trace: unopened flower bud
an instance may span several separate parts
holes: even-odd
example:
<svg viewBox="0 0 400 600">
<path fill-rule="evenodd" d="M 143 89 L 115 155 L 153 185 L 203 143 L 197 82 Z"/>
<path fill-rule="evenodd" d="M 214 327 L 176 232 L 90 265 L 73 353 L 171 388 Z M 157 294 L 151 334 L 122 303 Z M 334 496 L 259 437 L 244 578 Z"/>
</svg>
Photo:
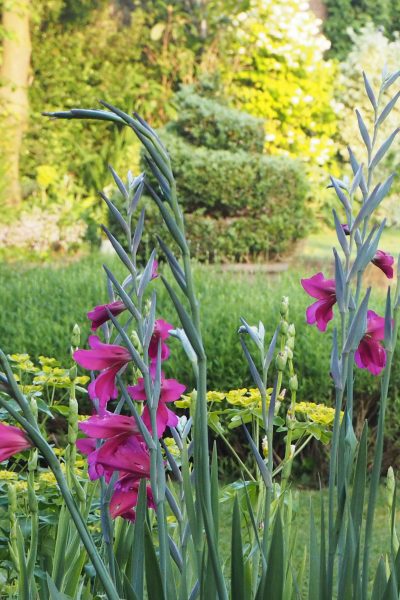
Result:
<svg viewBox="0 0 400 600">
<path fill-rule="evenodd" d="M 296 332 L 295 325 L 292 323 L 291 323 L 288 328 L 288 335 L 291 337 L 295 337 Z"/>
<path fill-rule="evenodd" d="M 291 376 L 289 380 L 289 389 L 293 392 L 298 390 L 298 379 L 296 374 L 295 374 Z"/>
<path fill-rule="evenodd" d="M 295 342 L 295 338 L 293 337 L 287 337 L 286 342 L 286 347 L 290 348 L 292 351 L 294 348 Z"/>
<path fill-rule="evenodd" d="M 35 490 L 34 487 L 34 481 L 33 472 L 28 478 L 28 501 L 29 509 L 31 513 L 37 513 L 38 511 L 38 503 Z"/>
<path fill-rule="evenodd" d="M 280 334 L 284 336 L 286 336 L 288 332 L 288 323 L 286 320 L 282 319 L 281 318 L 280 325 Z"/>
<path fill-rule="evenodd" d="M 75 348 L 75 347 L 79 347 L 80 343 L 80 327 L 77 325 L 79 324 L 75 324 L 72 331 L 71 341 L 71 345 Z"/>
<path fill-rule="evenodd" d="M 277 356 L 276 359 L 276 366 L 279 371 L 284 371 L 286 366 L 287 360 L 287 352 L 285 351 L 280 351 Z"/>
<path fill-rule="evenodd" d="M 37 468 L 38 458 L 38 454 L 37 449 L 31 450 L 28 462 L 28 471 L 35 471 Z"/>
<path fill-rule="evenodd" d="M 69 378 L 71 382 L 74 382 L 77 376 L 77 369 L 76 365 L 73 365 L 69 370 Z"/>
<path fill-rule="evenodd" d="M 150 314 L 151 306 L 151 300 L 149 299 L 147 299 L 145 303 L 144 310 L 144 315 L 147 316 Z"/>
<path fill-rule="evenodd" d="M 138 334 L 136 330 L 134 330 L 131 335 L 131 338 L 134 348 L 140 352 L 142 351 L 142 348 Z"/>
<path fill-rule="evenodd" d="M 294 444 L 291 444 L 290 447 L 290 457 L 292 458 L 294 455 L 296 447 Z"/>
<path fill-rule="evenodd" d="M 287 358 L 290 360 L 294 359 L 293 358 L 293 352 L 291 348 L 289 348 L 286 344 L 285 349 L 285 350 L 287 354 Z"/>
<path fill-rule="evenodd" d="M 395 478 L 393 468 L 390 466 L 388 470 L 387 477 L 386 487 L 387 495 L 387 501 L 390 511 L 392 508 L 395 490 Z"/>
<path fill-rule="evenodd" d="M 69 402 L 68 427 L 68 443 L 72 445 L 76 443 L 78 432 L 78 403 L 75 397 L 70 397 Z"/>
<path fill-rule="evenodd" d="M 262 439 L 262 444 L 261 442 L 263 455 L 266 459 L 268 456 L 268 450 L 269 452 L 268 445 L 268 441 L 267 436 L 264 436 Z"/>
<path fill-rule="evenodd" d="M 33 415 L 36 421 L 37 421 L 38 417 L 38 411 L 37 402 L 35 396 L 32 396 L 30 399 L 30 407 Z"/>
<path fill-rule="evenodd" d="M 289 299 L 287 296 L 283 296 L 281 302 L 280 309 L 280 313 L 282 317 L 286 317 L 288 315 L 289 303 Z"/>
<path fill-rule="evenodd" d="M 9 510 L 9 514 L 10 516 L 14 515 L 15 516 L 17 512 L 17 498 L 16 487 L 14 484 L 10 483 L 8 485 L 8 496 Z"/>
</svg>

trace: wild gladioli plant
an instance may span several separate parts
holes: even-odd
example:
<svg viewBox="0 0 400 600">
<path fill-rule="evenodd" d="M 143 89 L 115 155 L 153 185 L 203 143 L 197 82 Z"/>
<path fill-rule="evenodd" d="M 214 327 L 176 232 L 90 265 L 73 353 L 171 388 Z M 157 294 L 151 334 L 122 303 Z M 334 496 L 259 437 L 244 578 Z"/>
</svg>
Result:
<svg viewBox="0 0 400 600">
<path fill-rule="evenodd" d="M 323 334 L 333 327 L 332 363 L 325 368 L 337 395 L 334 409 L 297 400 L 298 384 L 295 368 L 295 325 L 289 321 L 289 298 L 282 298 L 279 322 L 269 343 L 263 323 L 253 326 L 243 319 L 237 332 L 256 387 L 228 392 L 207 392 L 207 363 L 201 328 L 199 300 L 196 293 L 184 223 L 168 152 L 156 133 L 137 115 L 131 116 L 104 102 L 104 110 L 77 109 L 49 114 L 54 118 L 110 121 L 131 128 L 145 148 L 148 168 L 157 185 L 151 185 L 144 174 L 123 181 L 111 168 L 113 179 L 126 204 L 121 213 L 106 196 L 102 196 L 122 234 L 117 238 L 104 226 L 104 231 L 127 273 L 122 283 L 105 265 L 109 301 L 88 311 L 93 333 L 89 338 L 89 349 L 81 348 L 78 333 L 75 329 L 71 351 L 75 364 L 69 371 L 68 445 L 62 462 L 47 437 L 45 404 L 16 377 L 4 353 L 0 353 L 4 373 L 1 377 L 0 408 L 12 425 L 1 422 L 0 455 L 1 461 L 28 449 L 26 521 L 20 522 L 15 484 L 9 484 L 9 559 L 16 575 L 15 596 L 19 598 L 100 598 L 138 600 L 253 599 L 398 599 L 400 592 L 400 553 L 395 524 L 396 484 L 391 471 L 388 478 L 390 516 L 388 552 L 374 565 L 370 559 L 376 501 L 381 473 L 385 414 L 393 356 L 397 338 L 400 306 L 399 283 L 393 293 L 389 285 L 384 316 L 372 310 L 373 293 L 363 286 L 363 274 L 371 261 L 392 281 L 394 259 L 379 245 L 386 221 L 379 222 L 380 205 L 389 191 L 394 176 L 379 183 L 379 165 L 399 131 L 379 142 L 379 129 L 400 95 L 385 99 L 400 73 L 391 74 L 383 72 L 381 88 L 376 95 L 365 75 L 365 86 L 373 115 L 373 132 L 369 132 L 359 111 L 356 116 L 367 156 L 364 162 L 349 149 L 351 177 L 330 180 L 339 204 L 332 212 L 339 246 L 333 250 L 334 279 L 321 272 L 302 279 L 303 290 L 315 300 L 307 309 L 306 320 Z M 331 445 L 327 499 L 321 490 L 318 527 L 311 504 L 309 524 L 297 523 L 296 514 L 297 497 L 291 486 L 293 460 L 313 437 Z M 358 367 L 381 379 L 381 394 L 371 474 L 367 460 L 368 424 L 358 440 L 353 428 L 353 415 L 358 406 L 354 389 Z M 173 280 L 159 274 L 155 250 L 141 269 L 138 253 L 145 224 L 145 210 L 137 211 L 143 191 L 154 201 L 179 252 L 175 256 L 164 238 L 157 239 Z M 50 523 L 40 512 L 44 500 L 36 491 L 45 465 L 52 471 L 59 493 L 54 552 L 45 559 L 40 541 Z M 226 443 L 242 471 L 242 480 L 224 490 L 219 486 L 217 450 L 209 451 L 209 428 Z M 172 337 L 180 341 L 196 378 L 196 389 L 185 394 L 185 384 L 167 376 Z M 76 392 L 84 393 L 78 383 L 76 364 L 92 374 L 88 391 L 93 415 L 79 417 Z M 157 312 L 157 286 L 161 281 L 167 290 L 180 325 L 168 323 Z M 230 552 L 225 549 L 220 517 L 221 501 L 232 501 Z M 229 441 L 229 430 L 241 425 L 251 453 L 245 462 Z M 300 560 L 296 551 L 305 528 L 309 529 L 309 548 Z M 89 480 L 77 474 L 78 451 L 86 457 Z M 284 438 L 284 453 L 278 464 L 274 442 L 279 435 Z"/>
</svg>

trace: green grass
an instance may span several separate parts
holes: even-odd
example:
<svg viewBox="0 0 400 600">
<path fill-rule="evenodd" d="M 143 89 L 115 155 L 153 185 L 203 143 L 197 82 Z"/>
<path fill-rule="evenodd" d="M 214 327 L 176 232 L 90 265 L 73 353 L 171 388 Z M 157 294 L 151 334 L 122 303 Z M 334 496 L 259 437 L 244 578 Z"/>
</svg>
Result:
<svg viewBox="0 0 400 600">
<path fill-rule="evenodd" d="M 306 259 L 327 260 L 332 257 L 332 247 L 338 245 L 335 231 L 331 228 L 325 226 L 310 235 L 304 240 L 298 243 L 297 257 Z M 400 232 L 398 229 L 388 228 L 383 232 L 379 247 L 383 250 L 392 254 L 397 257 L 400 251 Z"/>
<path fill-rule="evenodd" d="M 299 568 L 304 558 L 304 549 L 307 548 L 307 561 L 309 561 L 309 538 L 310 508 L 312 504 L 318 537 L 320 529 L 320 510 L 321 494 L 326 508 L 328 495 L 327 489 L 320 491 L 307 490 L 294 488 L 294 495 L 298 494 L 298 499 L 294 522 L 297 529 L 297 534 L 292 561 L 295 571 Z M 386 490 L 382 485 L 378 493 L 370 555 L 370 572 L 369 579 L 371 587 L 380 557 L 390 550 L 390 519 L 386 499 Z M 220 548 L 223 556 L 227 556 L 226 572 L 229 572 L 229 567 L 231 528 L 233 502 L 221 503 L 220 516 L 221 529 L 220 534 Z M 305 578 L 305 587 L 307 584 L 307 572 L 309 568 L 309 562 L 307 562 Z M 243 526 L 243 537 L 245 534 L 246 528 Z M 399 518 L 397 518 L 397 526 L 400 525 Z"/>
</svg>

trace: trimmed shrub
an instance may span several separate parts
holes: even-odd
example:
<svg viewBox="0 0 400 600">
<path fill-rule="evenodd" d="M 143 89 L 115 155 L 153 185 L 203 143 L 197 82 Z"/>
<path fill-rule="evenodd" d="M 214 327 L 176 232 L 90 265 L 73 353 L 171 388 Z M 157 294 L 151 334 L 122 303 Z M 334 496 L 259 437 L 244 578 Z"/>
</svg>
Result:
<svg viewBox="0 0 400 600">
<path fill-rule="evenodd" d="M 200 96 L 189 89 L 185 88 L 176 95 L 179 106 L 178 116 L 174 124 L 176 132 L 192 144 L 218 150 L 223 149 L 235 152 L 242 150 L 247 152 L 262 153 L 264 146 L 264 121 L 246 113 L 231 109 L 212 99 Z"/>
<path fill-rule="evenodd" d="M 307 180 L 300 162 L 284 157 L 269 157 L 262 154 L 263 122 L 239 111 L 232 110 L 217 102 L 193 93 L 189 88 L 185 88 L 176 96 L 182 107 L 178 119 L 159 132 L 171 157 L 178 193 L 185 215 L 188 236 L 194 257 L 202 261 L 232 261 L 243 262 L 259 258 L 268 259 L 288 251 L 295 241 L 305 236 L 310 227 L 311 213 L 307 204 L 309 189 Z M 151 238 L 161 225 L 160 219 L 155 216 L 150 218 L 148 231 Z M 215 149 L 224 143 L 226 148 Z M 244 151 L 243 144 L 252 152 Z M 203 146 L 198 143 L 208 143 L 209 147 Z"/>
</svg>

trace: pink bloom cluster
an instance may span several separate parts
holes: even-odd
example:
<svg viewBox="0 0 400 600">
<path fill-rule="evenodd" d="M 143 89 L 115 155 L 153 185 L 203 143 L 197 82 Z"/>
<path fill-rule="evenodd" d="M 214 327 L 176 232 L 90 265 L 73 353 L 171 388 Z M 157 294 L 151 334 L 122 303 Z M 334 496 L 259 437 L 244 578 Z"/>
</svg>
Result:
<svg viewBox="0 0 400 600">
<path fill-rule="evenodd" d="M 102 416 L 94 415 L 85 421 L 80 423 L 79 427 L 88 437 L 77 440 L 77 448 L 88 457 L 88 470 L 90 479 L 95 480 L 103 476 L 108 483 L 114 472 L 118 472 L 118 478 L 114 486 L 114 490 L 110 504 L 110 513 L 113 518 L 120 516 L 133 521 L 135 517 L 135 508 L 137 501 L 139 483 L 141 479 L 150 477 L 150 458 L 148 450 L 140 435 L 133 417 L 115 414 L 106 411 Z M 153 500 L 150 487 L 147 486 L 148 505 L 153 507 Z M 100 440 L 105 441 L 100 446 Z"/>
<path fill-rule="evenodd" d="M 358 367 L 369 370 L 374 375 L 379 375 L 386 365 L 386 351 L 380 342 L 384 339 L 384 329 L 385 319 L 369 309 L 367 316 L 367 328 L 355 354 L 355 361 Z M 320 331 L 326 331 L 328 322 L 333 318 L 333 307 L 336 302 L 335 279 L 325 279 L 321 271 L 310 278 L 301 280 L 302 287 L 309 295 L 317 300 L 306 309 L 307 324 L 316 324 Z M 392 265 L 394 261 L 393 257 L 379 250 L 372 262 L 381 268 L 389 278 L 393 277 L 393 270 Z"/>
<path fill-rule="evenodd" d="M 123 371 L 131 360 L 131 356 L 127 349 L 121 346 L 102 343 L 97 336 L 91 335 L 89 339 L 90 350 L 77 350 L 74 354 L 75 361 L 84 368 L 101 371 L 89 387 L 90 398 L 98 400 L 98 413 L 78 425 L 86 437 L 77 441 L 78 450 L 87 455 L 89 476 L 93 480 L 103 477 L 109 483 L 114 472 L 118 472 L 118 478 L 115 484 L 110 506 L 110 513 L 113 518 L 120 516 L 130 520 L 134 520 L 140 480 L 150 478 L 150 459 L 149 452 L 133 417 L 115 414 L 107 410 L 108 400 L 117 398 L 118 392 L 115 383 L 116 376 Z M 186 388 L 174 379 L 166 379 L 162 372 L 159 398 L 156 414 L 157 437 L 162 436 L 167 426 L 176 426 L 179 418 L 167 408 L 166 403 L 178 400 Z M 154 381 L 159 346 L 161 346 L 161 360 L 165 361 L 170 356 L 170 350 L 166 342 L 173 325 L 159 318 L 155 323 L 148 351 L 150 362 L 150 375 Z M 92 320 L 92 329 L 105 322 L 108 317 L 107 308 L 117 314 L 124 309 L 116 303 L 94 308 L 88 315 Z M 136 385 L 128 386 L 127 390 L 133 400 L 142 402 L 148 400 L 143 377 L 139 379 Z M 142 417 L 144 424 L 152 432 L 150 412 L 146 403 Z M 150 487 L 147 486 L 148 505 L 153 508 L 153 500 Z"/>
</svg>

